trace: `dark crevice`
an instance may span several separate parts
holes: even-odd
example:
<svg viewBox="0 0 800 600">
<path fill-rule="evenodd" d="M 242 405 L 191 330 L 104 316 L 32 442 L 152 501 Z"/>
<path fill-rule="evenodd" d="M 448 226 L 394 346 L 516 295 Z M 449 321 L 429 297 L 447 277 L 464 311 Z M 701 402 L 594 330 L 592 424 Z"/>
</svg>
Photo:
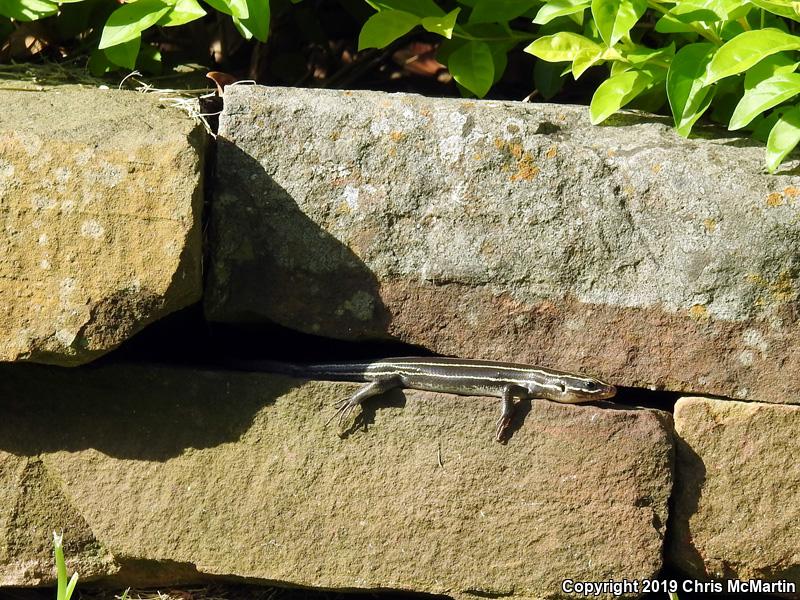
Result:
<svg viewBox="0 0 800 600">
<path fill-rule="evenodd" d="M 381 600 L 447 600 L 449 596 L 378 590 L 366 592 L 347 592 L 297 588 L 289 588 L 229 581 L 222 577 L 214 577 L 207 580 L 189 584 L 130 589 L 127 596 L 132 600 L 139 598 L 150 600 L 161 598 L 171 600 L 179 599 L 194 600 L 366 600 L 374 598 Z M 127 588 L 116 586 L 109 586 L 105 581 L 80 582 L 73 597 L 77 600 L 119 600 Z M 0 588 L 0 600 L 52 600 L 54 593 L 52 588 Z"/>
<path fill-rule="evenodd" d="M 198 303 L 170 315 L 147 327 L 115 350 L 92 364 L 105 364 L 122 362 L 172 364 L 183 366 L 194 365 L 205 368 L 222 367 L 226 358 L 255 358 L 276 361 L 299 362 L 312 362 L 334 360 L 354 360 L 409 355 L 433 355 L 429 351 L 413 345 L 389 341 L 348 341 L 331 339 L 298 332 L 275 324 L 261 323 L 226 324 L 212 323 L 205 320 L 202 304 Z"/>
<path fill-rule="evenodd" d="M 664 390 L 652 390 L 644 388 L 617 386 L 617 394 L 613 400 L 615 404 L 619 404 L 658 409 L 672 413 L 674 409 L 675 404 L 679 398 L 687 395 L 687 393 Z"/>
<path fill-rule="evenodd" d="M 506 598 L 513 595 L 513 592 L 505 593 L 502 594 L 498 593 L 490 593 L 479 590 L 470 589 L 465 592 L 478 598 L 499 599 Z"/>
</svg>

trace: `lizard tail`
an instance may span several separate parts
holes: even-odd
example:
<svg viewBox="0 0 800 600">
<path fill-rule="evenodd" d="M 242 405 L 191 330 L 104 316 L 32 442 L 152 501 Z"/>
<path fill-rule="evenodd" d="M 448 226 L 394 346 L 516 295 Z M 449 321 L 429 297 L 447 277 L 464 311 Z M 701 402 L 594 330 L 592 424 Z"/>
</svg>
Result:
<svg viewBox="0 0 800 600">
<path fill-rule="evenodd" d="M 365 376 L 369 363 L 332 363 L 302 364 L 260 359 L 238 359 L 234 358 L 222 360 L 222 366 L 229 369 L 239 371 L 273 373 L 301 379 L 316 379 L 334 381 L 348 381 L 363 382 L 368 381 Z"/>
</svg>

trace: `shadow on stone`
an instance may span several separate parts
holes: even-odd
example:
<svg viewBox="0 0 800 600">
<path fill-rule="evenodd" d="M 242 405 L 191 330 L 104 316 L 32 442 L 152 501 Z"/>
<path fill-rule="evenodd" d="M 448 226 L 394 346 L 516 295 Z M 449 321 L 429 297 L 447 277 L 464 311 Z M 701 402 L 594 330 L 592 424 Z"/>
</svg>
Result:
<svg viewBox="0 0 800 600">
<path fill-rule="evenodd" d="M 533 408 L 533 402 L 541 400 L 537 399 L 523 399 L 516 402 L 514 411 L 511 422 L 507 429 L 504 437 L 501 443 L 506 443 L 512 439 L 516 432 L 520 430 L 527 417 Z M 499 417 L 500 403 L 498 399 L 498 415 Z M 546 400 L 542 400 L 541 401 L 546 402 Z"/>
<path fill-rule="evenodd" d="M 217 577 L 203 573 L 193 563 L 163 559 L 155 560 L 128 558 L 124 558 L 119 561 L 119 571 L 115 574 L 101 579 L 94 583 L 105 588 L 116 586 L 130 587 L 155 586 L 173 586 L 180 582 L 211 582 L 217 580 Z"/>
<path fill-rule="evenodd" d="M 93 449 L 116 458 L 162 461 L 183 454 L 187 448 L 202 449 L 237 440 L 249 428 L 256 412 L 279 397 L 295 385 L 293 380 L 275 376 L 156 367 L 151 365 L 120 365 L 71 369 L 34 365 L 0 364 L 0 395 L 3 399 L 4 411 L 0 426 L 0 450 L 19 456 L 36 456 L 42 453 Z"/>
<path fill-rule="evenodd" d="M 344 439 L 359 432 L 364 432 L 368 431 L 369 427 L 375 423 L 376 417 L 380 409 L 389 407 L 404 408 L 407 402 L 405 394 L 399 389 L 394 389 L 363 402 L 350 422 L 345 424 L 339 435 Z M 336 425 L 336 418 L 331 423 L 331 425 Z"/>
<path fill-rule="evenodd" d="M 784 162 L 783 166 L 778 168 L 773 175 L 777 175 L 796 176 L 800 175 L 800 164 L 797 163 L 798 154 L 797 152 L 793 152 L 783 160 L 788 161 L 794 159 L 793 162 Z"/>
<path fill-rule="evenodd" d="M 670 505 L 665 544 L 665 564 L 695 576 L 705 575 L 705 566 L 703 558 L 693 544 L 690 526 L 690 519 L 697 512 L 702 491 L 706 478 L 706 468 L 700 456 L 690 447 L 688 443 L 675 432 L 675 480 Z"/>
<path fill-rule="evenodd" d="M 210 321 L 245 323 L 257 323 L 270 320 L 279 324 L 297 327 L 299 313 L 305 320 L 299 328 L 302 332 L 349 340 L 386 339 L 390 315 L 380 298 L 378 279 L 352 250 L 308 217 L 293 196 L 273 179 L 262 164 L 231 142 L 220 137 L 218 141 L 217 186 L 210 222 L 209 243 L 213 259 L 206 288 L 206 313 Z M 337 212 L 347 207 L 331 205 L 325 210 L 327 219 L 335 220 Z M 297 177 L 314 177 L 313 173 L 300 170 Z"/>
<path fill-rule="evenodd" d="M 664 125 L 671 128 L 673 124 L 672 119 L 668 117 L 645 112 L 635 111 L 625 111 L 611 115 L 603 122 L 603 126 L 623 127 L 628 126 L 639 126 L 650 123 L 656 123 Z"/>
<path fill-rule="evenodd" d="M 69 531 L 69 537 L 64 540 L 64 555 L 80 561 L 82 579 L 98 577 L 116 569 L 113 556 L 99 543 L 85 519 L 60 488 L 60 482 L 48 470 L 42 460 L 35 458 L 20 458 L 11 469 L 8 461 L 4 461 L 4 478 L 10 471 L 19 473 L 19 478 L 4 481 L 4 485 L 11 487 L 15 484 L 17 490 L 11 506 L 3 507 L 8 511 L 4 516 L 4 544 L 5 548 L 4 563 L 7 572 L 17 570 L 17 582 L 40 583 L 49 581 L 52 577 L 53 561 L 53 544 L 52 531 Z"/>
</svg>

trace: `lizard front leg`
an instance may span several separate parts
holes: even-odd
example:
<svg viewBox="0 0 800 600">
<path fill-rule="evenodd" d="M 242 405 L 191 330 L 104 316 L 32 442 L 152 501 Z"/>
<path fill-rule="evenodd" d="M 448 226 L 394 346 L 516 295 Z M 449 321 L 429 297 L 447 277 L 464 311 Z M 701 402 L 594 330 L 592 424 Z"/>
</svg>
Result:
<svg viewBox="0 0 800 600">
<path fill-rule="evenodd" d="M 377 379 L 365 385 L 356 392 L 350 397 L 340 401 L 335 404 L 336 411 L 326 423 L 327 426 L 337 415 L 340 427 L 355 409 L 359 405 L 368 398 L 382 394 L 391 389 L 402 386 L 402 380 L 398 375 L 379 379 Z"/>
<path fill-rule="evenodd" d="M 515 409 L 514 398 L 528 398 L 528 390 L 521 386 L 510 384 L 504 388 L 501 403 L 501 414 L 496 425 L 496 441 L 500 442 L 504 441 L 506 432 L 511 423 Z"/>
</svg>

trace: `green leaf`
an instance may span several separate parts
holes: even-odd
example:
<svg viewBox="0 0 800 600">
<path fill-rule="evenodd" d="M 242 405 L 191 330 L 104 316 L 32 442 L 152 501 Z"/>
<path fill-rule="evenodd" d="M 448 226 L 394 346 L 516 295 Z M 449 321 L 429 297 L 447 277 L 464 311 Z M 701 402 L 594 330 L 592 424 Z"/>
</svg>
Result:
<svg viewBox="0 0 800 600">
<path fill-rule="evenodd" d="M 204 2 L 210 6 L 218 12 L 232 16 L 233 16 L 231 9 L 225 1 L 226 0 L 204 0 Z"/>
<path fill-rule="evenodd" d="M 767 167 L 770 172 L 774 172 L 779 166 L 787 154 L 793 150 L 800 141 L 800 104 L 789 110 L 782 115 L 770 132 L 767 142 Z"/>
<path fill-rule="evenodd" d="M 652 83 L 659 83 L 663 82 L 666 78 L 668 72 L 668 68 L 662 65 L 656 64 L 646 64 L 638 69 L 648 74 L 652 79 Z"/>
<path fill-rule="evenodd" d="M 537 33 L 539 37 L 564 32 L 569 32 L 583 35 L 591 39 L 599 39 L 599 35 L 593 35 L 584 31 L 585 27 L 583 27 L 584 13 L 580 12 L 563 18 L 556 18 L 549 22 L 540 26 Z M 573 17 L 579 18 L 582 23 L 577 23 Z M 591 23 L 593 22 L 590 17 L 587 22 Z"/>
<path fill-rule="evenodd" d="M 735 37 L 741 34 L 746 30 L 740 21 L 727 21 L 722 24 L 721 30 L 717 24 L 716 28 L 719 32 L 719 36 L 723 43 L 731 40 Z"/>
<path fill-rule="evenodd" d="M 436 33 L 448 39 L 452 37 L 453 30 L 455 26 L 456 20 L 461 9 L 459 7 L 448 13 L 444 17 L 432 16 L 422 18 L 421 23 L 424 29 L 432 33 Z"/>
<path fill-rule="evenodd" d="M 605 60 L 617 61 L 624 60 L 623 55 L 615 48 L 609 47 L 605 47 L 602 53 L 602 58 Z"/>
<path fill-rule="evenodd" d="M 714 23 L 725 20 L 727 15 L 724 10 L 718 12 L 719 8 L 711 3 L 697 2 L 681 2 L 671 9 L 667 14 L 684 23 L 689 24 L 698 22 L 705 23 Z"/>
<path fill-rule="evenodd" d="M 779 53 L 770 56 L 762 60 L 748 70 L 745 74 L 744 86 L 746 91 L 747 90 L 778 73 L 789 73 L 794 72 L 800 63 L 796 62 L 786 53 Z"/>
<path fill-rule="evenodd" d="M 716 23 L 722 21 L 730 21 L 745 16 L 751 8 L 749 4 L 740 0 L 684 0 L 677 3 L 668 13 L 684 23 Z"/>
<path fill-rule="evenodd" d="M 590 6 L 590 0 L 553 0 L 540 8 L 532 22 L 543 25 L 559 17 L 566 16 L 581 12 Z"/>
<path fill-rule="evenodd" d="M 535 6 L 542 0 L 478 0 L 475 5 L 468 19 L 468 23 L 496 23 L 508 21 L 522 15 Z"/>
<path fill-rule="evenodd" d="M 492 53 L 494 68 L 493 84 L 498 82 L 503 75 L 507 67 L 508 59 L 508 52 L 517 45 L 515 41 L 509 42 L 498 42 L 490 43 L 489 46 Z"/>
<path fill-rule="evenodd" d="M 108 59 L 105 54 L 105 51 L 95 48 L 91 53 L 87 64 L 90 74 L 96 77 L 101 77 L 110 71 L 117 69 Z"/>
<path fill-rule="evenodd" d="M 633 69 L 636 67 L 633 64 L 625 62 L 619 61 L 613 61 L 611 65 L 610 72 L 610 77 Z"/>
<path fill-rule="evenodd" d="M 751 123 L 752 135 L 753 139 L 766 143 L 770 132 L 779 119 L 790 107 L 780 107 L 770 112 L 766 117 L 762 115 L 758 117 Z"/>
<path fill-rule="evenodd" d="M 166 4 L 161 0 L 139 0 L 135 2 L 122 5 L 111 14 L 106 22 L 98 48 L 103 49 L 121 44 L 139 38 L 142 32 L 155 24 L 170 10 L 170 6 Z"/>
<path fill-rule="evenodd" d="M 647 88 L 653 81 L 653 76 L 645 71 L 631 70 L 614 76 L 603 82 L 594 93 L 590 106 L 590 115 L 592 124 L 599 124 L 628 103 Z"/>
<path fill-rule="evenodd" d="M 566 18 L 580 27 L 584 24 L 585 7 L 584 10 L 579 11 L 565 16 Z"/>
<path fill-rule="evenodd" d="M 103 51 L 110 62 L 115 65 L 123 67 L 130 70 L 134 69 L 136 65 L 136 59 L 140 50 L 141 38 L 140 35 L 135 38 L 121 44 L 104 48 Z"/>
<path fill-rule="evenodd" d="M 486 96 L 494 80 L 494 59 L 489 45 L 483 42 L 475 41 L 470 41 L 460 47 L 451 54 L 448 61 L 448 68 L 454 79 L 461 85 L 479 97 Z"/>
<path fill-rule="evenodd" d="M 561 74 L 566 63 L 555 63 L 538 60 L 534 66 L 534 85 L 544 99 L 548 100 L 556 95 L 562 88 L 564 81 Z"/>
<path fill-rule="evenodd" d="M 741 77 L 732 77 L 713 84 L 714 92 L 713 103 L 710 108 L 711 112 L 709 116 L 711 120 L 717 123 L 728 125 L 737 104 L 741 98 L 744 92 Z"/>
<path fill-rule="evenodd" d="M 603 57 L 603 53 L 602 49 L 596 50 L 590 49 L 586 49 L 578 52 L 572 63 L 572 75 L 576 80 L 589 68 L 599 63 Z"/>
<path fill-rule="evenodd" d="M 447 64 L 450 55 L 467 42 L 462 38 L 443 39 L 436 53 L 437 60 L 442 64 Z"/>
<path fill-rule="evenodd" d="M 79 577 L 79 573 L 73 573 L 66 587 L 64 596 L 64 600 L 70 600 L 78 581 Z"/>
<path fill-rule="evenodd" d="M 19 21 L 34 21 L 57 13 L 59 9 L 57 4 L 43 0 L 0 0 L 0 15 L 9 17 Z"/>
<path fill-rule="evenodd" d="M 266 41 L 269 33 L 270 19 L 270 9 L 269 0 L 246 0 L 246 4 L 248 16 L 245 18 L 233 17 L 234 23 L 246 39 L 253 37 L 262 42 Z M 249 35 L 245 35 L 244 29 Z"/>
<path fill-rule="evenodd" d="M 602 46 L 587 38 L 578 34 L 567 32 L 562 32 L 539 38 L 524 49 L 524 51 L 544 60 L 551 62 L 556 62 L 573 61 L 580 51 L 587 50 L 593 50 L 602 51 Z"/>
<path fill-rule="evenodd" d="M 66 594 L 67 580 L 67 574 L 64 554 L 63 551 L 63 532 L 61 536 L 54 531 L 53 533 L 54 555 L 56 565 L 57 579 L 57 600 L 63 600 Z"/>
<path fill-rule="evenodd" d="M 666 85 L 668 98 L 678 133 L 685 137 L 689 134 L 693 125 L 705 111 L 708 107 L 713 97 L 713 88 L 707 87 L 703 81 L 707 66 L 714 56 L 715 46 L 710 43 L 695 43 L 686 45 L 677 52 L 671 63 L 667 77 Z"/>
<path fill-rule="evenodd" d="M 203 0 L 217 11 L 237 18 L 238 19 L 246 19 L 249 15 L 248 7 L 246 0 Z"/>
<path fill-rule="evenodd" d="M 642 46 L 634 46 L 634 48 L 625 52 L 624 58 L 634 65 L 641 65 L 653 61 L 670 64 L 675 55 L 675 44 L 673 41 L 669 46 L 654 50 L 650 48 Z"/>
<path fill-rule="evenodd" d="M 404 35 L 422 22 L 418 16 L 407 12 L 396 10 L 382 10 L 369 18 L 362 27 L 359 37 L 358 50 L 374 47 L 383 48 L 398 38 Z"/>
<path fill-rule="evenodd" d="M 253 16 L 250 11 L 250 8 L 252 4 L 250 0 L 225 0 L 229 5 L 234 16 L 243 21 Z"/>
<path fill-rule="evenodd" d="M 651 113 L 657 113 L 667 102 L 667 98 L 664 86 L 653 83 L 643 92 L 632 101 L 629 106 L 632 109 L 640 110 Z"/>
<path fill-rule="evenodd" d="M 736 130 L 746 126 L 759 114 L 776 106 L 800 93 L 800 73 L 778 73 L 769 78 L 764 80 L 745 92 L 735 109 L 729 124 L 729 130 Z"/>
<path fill-rule="evenodd" d="M 715 12 L 726 14 L 725 19 L 731 21 L 737 20 L 745 17 L 754 7 L 748 2 L 743 2 L 740 0 L 714 0 Z"/>
<path fill-rule="evenodd" d="M 445 12 L 432 0 L 368 0 L 366 1 L 378 11 L 389 10 L 396 10 L 411 13 L 419 17 L 438 16 L 444 16 Z"/>
<path fill-rule="evenodd" d="M 255 37 L 261 41 L 265 41 L 269 31 L 264 31 L 262 26 L 258 21 L 254 21 L 249 18 L 241 20 L 234 16 L 231 17 L 234 25 L 244 39 L 249 40 Z M 254 26 L 261 26 L 261 30 L 257 31 Z"/>
<path fill-rule="evenodd" d="M 800 21 L 800 16 L 794 6 L 794 2 L 782 2 L 771 0 L 749 0 L 749 2 L 755 6 L 773 14 L 796 21 Z"/>
<path fill-rule="evenodd" d="M 706 85 L 735 74 L 745 71 L 769 55 L 788 50 L 795 50 L 800 48 L 800 38 L 773 28 L 766 28 L 758 30 L 747 31 L 737 36 L 718 49 L 708 66 L 705 81 Z"/>
<path fill-rule="evenodd" d="M 158 21 L 157 25 L 168 27 L 182 25 L 198 19 L 204 16 L 206 12 L 199 4 L 196 0 L 174 0 L 171 10 L 163 17 Z"/>
<path fill-rule="evenodd" d="M 250 16 L 249 11 L 249 2 L 246 0 L 223 0 L 228 7 L 231 15 L 241 20 L 247 19 Z"/>
<path fill-rule="evenodd" d="M 647 7 L 647 0 L 591 0 L 591 11 L 601 37 L 606 44 L 610 47 L 614 46 L 620 39 L 628 33 L 645 11 Z"/>
<path fill-rule="evenodd" d="M 655 31 L 659 33 L 695 33 L 695 30 L 692 26 L 680 21 L 668 13 L 661 16 L 655 25 Z"/>
</svg>

